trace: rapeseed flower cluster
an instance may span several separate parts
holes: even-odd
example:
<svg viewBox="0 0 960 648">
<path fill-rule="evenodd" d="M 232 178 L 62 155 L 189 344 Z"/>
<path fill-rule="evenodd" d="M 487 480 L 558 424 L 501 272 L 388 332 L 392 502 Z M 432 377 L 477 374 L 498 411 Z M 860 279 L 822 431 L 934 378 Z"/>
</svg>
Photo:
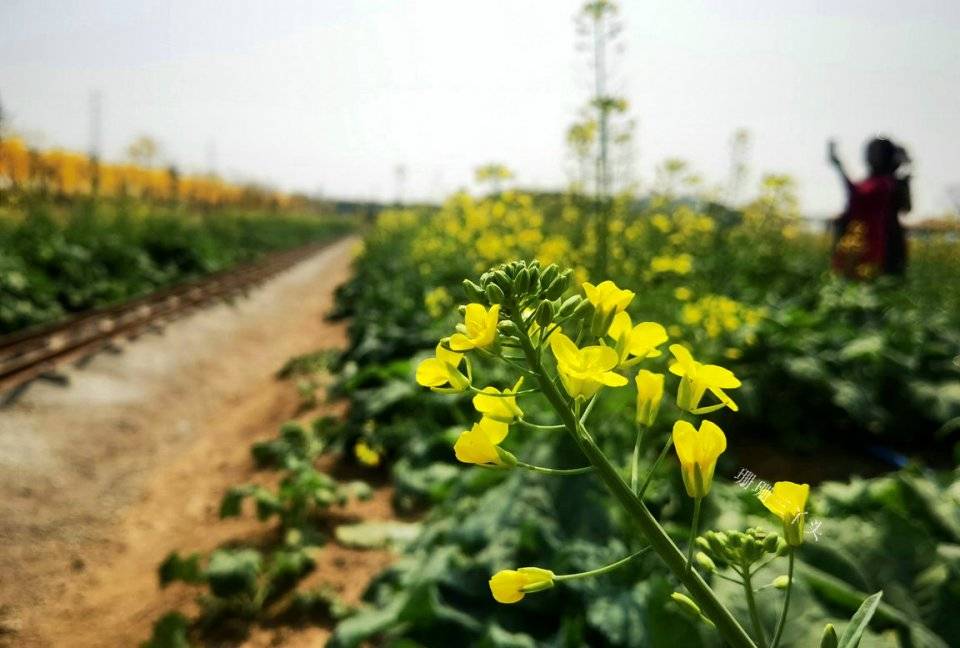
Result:
<svg viewBox="0 0 960 648">
<path fill-rule="evenodd" d="M 672 446 L 686 493 L 695 503 L 686 559 L 678 564 L 676 552 L 661 555 L 681 575 L 695 567 L 714 572 L 718 566 L 702 550 L 694 560 L 701 501 L 710 494 L 718 460 L 727 448 L 727 436 L 716 422 L 701 417 L 696 423 L 689 420 L 726 408 L 736 413 L 738 406 L 728 393 L 742 385 L 731 369 L 697 360 L 687 345 L 668 344 L 669 356 L 660 361 L 671 333 L 658 322 L 635 322 L 628 311 L 636 294 L 607 279 L 597 284 L 582 281 L 582 294 L 565 295 L 573 271 L 534 263 L 510 262 L 482 273 L 479 284 L 466 280 L 463 286 L 471 302 L 462 307 L 463 320 L 417 368 L 417 382 L 439 392 L 470 392 L 478 420 L 458 435 L 452 451 L 459 462 L 500 470 L 523 469 L 554 476 L 596 473 L 620 499 L 636 497 L 628 511 L 642 505 L 644 490 Z M 711 532 L 699 542 L 719 556 L 738 552 L 751 562 L 768 553 L 790 552 L 791 565 L 785 587 L 792 583 L 792 550 L 802 542 L 808 485 L 778 482 L 762 502 L 781 521 L 785 542 L 758 529 L 732 535 Z M 631 376 L 635 389 L 633 408 L 637 430 L 628 495 L 618 466 L 594 444 L 585 422 L 595 401 L 606 390 L 628 386 Z M 564 430 L 576 437 L 591 465 L 580 468 L 550 468 L 528 464 L 503 447 L 513 425 L 551 434 Z M 569 580 L 599 576 L 624 564 L 636 555 L 577 574 L 557 574 L 540 566 L 498 570 L 489 580 L 490 593 L 498 603 L 516 604 L 529 595 Z M 641 486 L 638 470 L 643 431 L 656 425 L 666 390 L 666 374 L 636 364 L 665 362 L 668 374 L 677 377 L 675 402 L 680 412 L 658 458 L 650 467 Z M 511 387 L 475 386 L 469 357 L 479 353 L 520 373 Z M 525 418 L 522 395 L 538 391 L 550 404 L 562 425 L 536 423 Z M 733 303 L 712 296 L 693 303 L 700 308 L 713 308 L 728 318 L 745 316 Z M 691 596 L 676 593 L 673 599 L 702 616 L 699 605 L 708 594 L 683 578 Z M 656 523 L 643 529 L 647 537 L 666 534 Z"/>
</svg>

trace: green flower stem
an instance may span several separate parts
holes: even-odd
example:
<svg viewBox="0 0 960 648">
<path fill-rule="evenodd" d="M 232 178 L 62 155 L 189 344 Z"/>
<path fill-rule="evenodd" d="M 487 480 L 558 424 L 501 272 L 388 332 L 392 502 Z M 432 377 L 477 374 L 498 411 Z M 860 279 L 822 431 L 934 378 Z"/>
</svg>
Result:
<svg viewBox="0 0 960 648">
<path fill-rule="evenodd" d="M 713 591 L 696 571 L 686 569 L 686 560 L 676 545 L 649 510 L 631 489 L 586 431 L 568 405 L 547 374 L 528 336 L 520 335 L 520 341 L 529 365 L 535 372 L 542 392 L 563 422 L 610 492 L 631 516 L 649 541 L 652 548 L 687 589 L 706 617 L 712 620 L 727 643 L 734 648 L 757 648 L 755 644 L 734 616 L 719 600 Z"/>
<path fill-rule="evenodd" d="M 579 419 L 581 424 L 585 424 L 597 400 L 597 395 L 594 395 L 587 404 L 585 409 Z"/>
<path fill-rule="evenodd" d="M 647 552 L 651 547 L 647 546 L 637 552 L 608 565 L 592 570 L 577 573 L 561 575 L 555 575 L 553 581 L 558 582 L 580 579 L 604 574 L 612 571 L 626 564 L 635 558 Z"/>
<path fill-rule="evenodd" d="M 517 423 L 525 427 L 538 430 L 553 431 L 566 429 L 563 425 L 543 425 L 537 424 L 527 421 L 524 419 L 517 419 Z"/>
<path fill-rule="evenodd" d="M 637 424 L 637 432 L 632 456 L 631 471 L 631 490 L 638 492 L 637 488 L 639 476 L 639 456 L 644 434 L 645 428 L 643 425 Z"/>
<path fill-rule="evenodd" d="M 743 581 L 726 575 L 719 572 L 714 572 L 714 575 L 717 577 L 727 581 L 741 586 L 743 585 Z"/>
<path fill-rule="evenodd" d="M 536 472 L 544 474 L 561 476 L 585 474 L 594 470 L 593 466 L 589 466 L 567 469 L 556 469 L 532 465 L 524 462 L 518 461 L 517 466 Z"/>
<path fill-rule="evenodd" d="M 793 578 L 795 558 L 795 550 L 792 546 L 789 551 L 788 574 L 788 583 L 781 615 L 773 638 L 771 644 L 771 648 L 776 648 L 779 644 L 786 621 L 790 602 L 793 583 Z"/>
<path fill-rule="evenodd" d="M 779 557 L 775 554 L 767 559 L 755 565 L 749 572 L 750 575 L 757 573 Z"/>
<path fill-rule="evenodd" d="M 476 350 L 489 357 L 503 362 L 510 366 L 524 375 L 532 378 L 536 378 L 536 374 L 521 366 L 515 363 L 509 359 L 482 348 L 477 348 Z"/>
<path fill-rule="evenodd" d="M 698 531 L 700 515 L 701 511 L 702 497 L 696 497 L 694 500 L 694 508 L 691 525 L 690 534 L 688 539 L 687 562 L 687 571 L 689 572 L 692 567 L 692 562 L 693 552 Z"/>
<path fill-rule="evenodd" d="M 668 435 L 668 438 L 661 452 L 651 467 L 637 495 L 642 500 L 643 496 L 653 477 L 660 465 L 665 458 L 672 447 L 673 443 L 673 439 L 672 435 Z"/>
<path fill-rule="evenodd" d="M 534 389 L 527 389 L 514 392 L 488 393 L 470 384 L 469 389 L 473 392 L 487 396 L 496 397 L 513 397 L 533 393 L 540 390 Z"/>
<path fill-rule="evenodd" d="M 755 596 L 751 581 L 751 577 L 748 565 L 742 565 L 743 586 L 746 594 L 747 603 L 755 635 L 761 648 L 766 647 L 766 638 L 764 629 L 760 619 L 756 603 Z"/>
</svg>

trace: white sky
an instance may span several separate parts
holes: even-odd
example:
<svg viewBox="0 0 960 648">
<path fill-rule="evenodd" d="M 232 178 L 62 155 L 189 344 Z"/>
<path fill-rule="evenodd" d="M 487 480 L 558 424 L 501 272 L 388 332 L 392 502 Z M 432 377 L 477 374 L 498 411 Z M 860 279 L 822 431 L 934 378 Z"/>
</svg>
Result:
<svg viewBox="0 0 960 648">
<path fill-rule="evenodd" d="M 408 168 L 405 198 L 433 198 L 470 183 L 474 166 L 487 161 L 505 161 L 525 186 L 560 186 L 565 180 L 564 132 L 589 93 L 584 60 L 575 50 L 574 17 L 580 0 L 386 0 L 289 2 L 68 0 L 0 0 L 0 99 L 17 129 L 42 136 L 41 145 L 90 148 L 89 96 L 97 88 L 103 96 L 103 149 L 106 159 L 118 159 L 134 136 L 146 132 L 162 142 L 165 156 L 186 170 L 205 170 L 213 141 L 217 169 L 229 178 L 255 178 L 283 188 L 323 192 L 328 196 L 394 198 L 394 167 L 401 162 Z M 640 181 L 652 181 L 654 165 L 670 155 L 685 158 L 714 183 L 727 178 L 730 134 L 741 126 L 752 131 L 752 182 L 760 171 L 788 172 L 799 179 L 803 209 L 814 216 L 838 212 L 842 199 L 839 184 L 824 160 L 824 140 L 836 135 L 851 171 L 862 173 L 860 148 L 868 136 L 881 131 L 906 144 L 915 159 L 915 204 L 920 214 L 947 209 L 946 187 L 960 180 L 960 0 L 866 1 L 625 0 L 622 5 L 626 51 L 616 69 L 616 89 L 628 98 L 639 121 L 638 149 Z"/>
</svg>

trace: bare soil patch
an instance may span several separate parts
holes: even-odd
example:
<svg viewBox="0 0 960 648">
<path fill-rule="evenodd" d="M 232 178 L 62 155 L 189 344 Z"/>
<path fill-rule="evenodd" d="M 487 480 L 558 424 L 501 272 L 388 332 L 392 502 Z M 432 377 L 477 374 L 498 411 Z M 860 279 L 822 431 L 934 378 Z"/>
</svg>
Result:
<svg viewBox="0 0 960 648">
<path fill-rule="evenodd" d="M 274 373 L 291 356 L 344 344 L 344 326 L 323 321 L 336 286 L 347 278 L 354 239 L 343 240 L 287 271 L 233 304 L 211 307 L 170 325 L 161 335 L 148 335 L 126 345 L 119 354 L 98 354 L 81 369 L 71 370 L 69 387 L 38 383 L 0 416 L 0 646 L 134 646 L 148 637 L 154 619 L 173 608 L 188 609 L 196 591 L 180 586 L 159 590 L 155 569 L 170 551 L 208 551 L 222 543 L 264 530 L 262 525 L 249 517 L 221 522 L 217 515 L 220 499 L 228 487 L 252 479 L 249 444 L 275 435 L 279 424 L 295 415 L 300 400 L 292 383 L 275 380 Z M 370 575 L 391 560 L 387 551 L 360 552 L 332 545 L 320 554 L 317 576 L 340 590 L 347 601 L 356 601 Z M 251 634 L 247 645 L 316 645 L 325 633 L 322 628 L 293 632 L 283 628 Z M 366 519 L 390 518 L 390 490 L 381 484 L 373 499 L 343 513 Z"/>
</svg>

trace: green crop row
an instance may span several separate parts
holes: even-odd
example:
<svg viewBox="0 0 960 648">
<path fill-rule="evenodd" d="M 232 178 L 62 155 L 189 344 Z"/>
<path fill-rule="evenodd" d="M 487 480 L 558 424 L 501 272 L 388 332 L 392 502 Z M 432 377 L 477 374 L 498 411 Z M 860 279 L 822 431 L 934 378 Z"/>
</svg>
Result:
<svg viewBox="0 0 960 648">
<path fill-rule="evenodd" d="M 138 201 L 77 201 L 61 205 L 37 198 L 16 207 L 0 208 L 0 335 L 98 307 L 115 304 L 185 280 L 192 279 L 260 258 L 263 254 L 323 240 L 345 233 L 352 226 L 347 219 L 323 217 L 308 212 L 256 211 L 227 207 L 204 211 L 169 207 Z"/>
</svg>

